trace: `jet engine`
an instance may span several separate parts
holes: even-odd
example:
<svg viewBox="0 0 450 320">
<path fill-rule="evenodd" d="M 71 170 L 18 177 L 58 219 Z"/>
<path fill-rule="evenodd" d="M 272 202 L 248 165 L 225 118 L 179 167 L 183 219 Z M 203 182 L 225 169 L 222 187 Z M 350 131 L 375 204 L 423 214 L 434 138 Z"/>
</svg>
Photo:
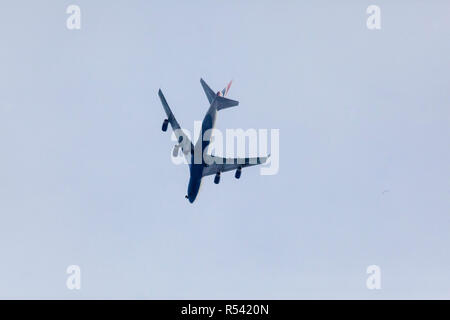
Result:
<svg viewBox="0 0 450 320">
<path fill-rule="evenodd" d="M 214 181 L 215 184 L 219 184 L 220 180 L 220 172 L 217 172 L 215 176 Z"/>
<path fill-rule="evenodd" d="M 169 121 L 167 120 L 169 119 L 165 119 L 162 125 L 162 131 L 165 132 L 167 131 Z"/>
<path fill-rule="evenodd" d="M 235 174 L 235 178 L 238 179 L 241 177 L 242 168 L 240 167 L 236 170 Z"/>
</svg>

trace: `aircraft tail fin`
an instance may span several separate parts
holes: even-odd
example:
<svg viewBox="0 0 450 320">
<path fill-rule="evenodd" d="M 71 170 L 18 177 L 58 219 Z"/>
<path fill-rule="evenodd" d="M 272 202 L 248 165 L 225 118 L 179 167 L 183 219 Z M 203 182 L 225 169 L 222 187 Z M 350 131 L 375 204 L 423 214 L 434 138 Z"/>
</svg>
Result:
<svg viewBox="0 0 450 320">
<path fill-rule="evenodd" d="M 232 81 L 229 82 L 226 87 L 222 90 L 217 92 L 217 93 L 213 91 L 203 79 L 200 79 L 201 84 L 207 97 L 210 104 L 212 104 L 217 96 L 225 97 L 227 94 L 230 88 L 231 87 Z"/>
<path fill-rule="evenodd" d="M 224 97 L 226 96 L 231 86 L 232 82 L 232 79 L 223 90 L 218 93 L 220 95 Z"/>
<path fill-rule="evenodd" d="M 232 81 L 230 81 L 226 87 L 223 90 L 216 93 L 213 91 L 203 79 L 200 79 L 201 84 L 207 97 L 210 104 L 215 104 L 218 111 L 219 110 L 220 110 L 236 106 L 240 103 L 239 102 L 231 99 L 225 98 L 225 96 L 228 92 L 232 83 Z"/>
<path fill-rule="evenodd" d="M 239 102 L 231 99 L 225 98 L 221 96 L 217 96 L 216 95 L 215 100 L 217 110 L 220 110 L 232 107 L 239 105 Z"/>
</svg>

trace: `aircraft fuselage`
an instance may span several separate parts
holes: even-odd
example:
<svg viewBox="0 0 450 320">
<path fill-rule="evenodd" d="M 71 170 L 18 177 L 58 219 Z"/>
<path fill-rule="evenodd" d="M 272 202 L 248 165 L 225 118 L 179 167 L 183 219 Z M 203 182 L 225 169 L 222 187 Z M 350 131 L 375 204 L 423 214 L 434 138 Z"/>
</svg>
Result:
<svg viewBox="0 0 450 320">
<path fill-rule="evenodd" d="M 204 118 L 202 123 L 201 134 L 199 138 L 194 147 L 194 152 L 191 152 L 191 163 L 189 164 L 190 170 L 190 178 L 188 186 L 187 197 L 190 203 L 194 202 L 199 192 L 201 186 L 203 170 L 205 166 L 205 163 L 203 157 L 209 146 L 211 137 L 212 130 L 214 127 L 217 113 L 217 109 L 214 103 L 212 103 L 209 108 Z M 196 163 L 195 163 L 194 159 L 198 162 L 201 158 L 201 163 Z"/>
</svg>

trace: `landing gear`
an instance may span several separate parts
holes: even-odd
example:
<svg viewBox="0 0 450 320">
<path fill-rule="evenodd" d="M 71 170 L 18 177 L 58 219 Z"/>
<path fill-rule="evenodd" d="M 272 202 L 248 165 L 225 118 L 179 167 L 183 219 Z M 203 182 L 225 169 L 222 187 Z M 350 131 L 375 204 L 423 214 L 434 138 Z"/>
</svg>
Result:
<svg viewBox="0 0 450 320">
<path fill-rule="evenodd" d="M 173 151 L 172 156 L 174 157 L 178 157 L 179 149 L 180 149 L 180 145 L 175 145 L 173 149 Z"/>
</svg>

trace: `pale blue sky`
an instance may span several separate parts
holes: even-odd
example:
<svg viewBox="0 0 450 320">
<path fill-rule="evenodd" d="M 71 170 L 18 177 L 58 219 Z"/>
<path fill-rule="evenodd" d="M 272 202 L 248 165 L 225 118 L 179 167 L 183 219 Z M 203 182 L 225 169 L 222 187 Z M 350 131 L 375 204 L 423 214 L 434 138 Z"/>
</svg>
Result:
<svg viewBox="0 0 450 320">
<path fill-rule="evenodd" d="M 297 1 L 4 1 L 0 5 L 0 71 L 0 254 L 0 298 L 8 298 L 346 298 L 450 298 L 450 108 L 450 5 L 448 1 L 315 1 L 308 4 Z M 188 181 L 188 167 L 172 165 L 170 135 L 160 132 L 164 114 L 156 93 L 161 87 L 180 123 L 192 131 L 194 120 L 201 120 L 208 106 L 199 82 L 201 76 L 217 91 L 233 78 L 230 97 L 240 101 L 239 107 L 218 113 L 217 128 L 280 128 L 280 174 L 262 177 L 254 167 L 243 171 L 240 181 L 226 173 L 217 187 L 209 176 L 193 206 L 184 199 Z M 82 290 L 72 292 L 65 287 L 67 265 L 78 264 L 82 272 Z M 372 32 L 366 28 L 366 7 L 372 3 L 381 6 L 382 30 Z M 367 265 L 378 264 L 382 272 L 382 289 L 374 292 L 365 288 Z M 82 30 L 66 30 L 67 5 L 79 4 L 82 14 Z"/>
</svg>

